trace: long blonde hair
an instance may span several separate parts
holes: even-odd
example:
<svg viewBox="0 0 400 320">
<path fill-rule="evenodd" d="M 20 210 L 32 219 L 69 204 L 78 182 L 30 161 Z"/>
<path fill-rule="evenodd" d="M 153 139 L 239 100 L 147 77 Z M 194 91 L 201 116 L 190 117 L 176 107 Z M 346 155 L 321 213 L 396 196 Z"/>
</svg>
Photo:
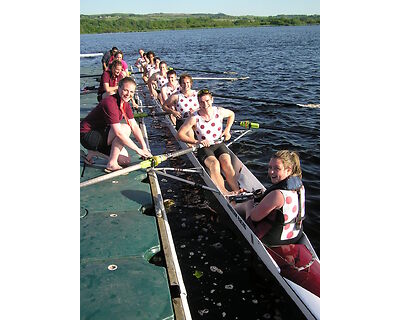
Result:
<svg viewBox="0 0 400 320">
<path fill-rule="evenodd" d="M 291 175 L 293 176 L 297 176 L 301 178 L 302 178 L 302 171 L 300 165 L 300 161 L 298 153 L 294 151 L 286 150 L 279 150 L 271 157 L 273 158 L 280 159 L 282 162 L 285 169 L 289 167 L 293 170 L 292 171 Z"/>
</svg>

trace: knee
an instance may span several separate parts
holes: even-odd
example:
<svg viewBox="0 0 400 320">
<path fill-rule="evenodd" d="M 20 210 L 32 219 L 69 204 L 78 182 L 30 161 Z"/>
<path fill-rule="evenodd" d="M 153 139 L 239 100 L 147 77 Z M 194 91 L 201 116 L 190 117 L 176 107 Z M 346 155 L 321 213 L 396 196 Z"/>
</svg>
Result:
<svg viewBox="0 0 400 320">
<path fill-rule="evenodd" d="M 218 160 L 216 159 L 209 159 L 208 163 L 207 164 L 208 168 L 213 171 L 220 171 L 220 164 Z"/>
<path fill-rule="evenodd" d="M 231 160 L 229 155 L 225 156 L 221 156 L 219 157 L 219 161 L 221 165 L 222 168 L 228 168 L 232 167 Z"/>
</svg>

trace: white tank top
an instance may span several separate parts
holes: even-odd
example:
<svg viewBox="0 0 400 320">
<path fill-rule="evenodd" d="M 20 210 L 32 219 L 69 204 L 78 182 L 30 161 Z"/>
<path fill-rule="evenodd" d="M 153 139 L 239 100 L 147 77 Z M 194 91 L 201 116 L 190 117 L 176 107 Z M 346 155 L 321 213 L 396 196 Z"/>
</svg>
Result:
<svg viewBox="0 0 400 320">
<path fill-rule="evenodd" d="M 223 118 L 220 114 L 218 107 L 213 107 L 214 114 L 211 119 L 207 121 L 196 112 L 193 116 L 196 118 L 196 128 L 195 133 L 198 140 L 205 140 L 212 141 L 220 138 L 223 131 L 222 129 L 223 125 Z"/>
<path fill-rule="evenodd" d="M 197 91 L 192 90 L 194 91 L 193 92 L 189 97 L 186 97 L 181 93 L 178 94 L 178 101 L 176 106 L 176 110 L 181 114 L 182 118 L 186 118 L 190 116 L 191 113 L 198 110 L 199 109 L 199 105 L 197 97 Z"/>
</svg>

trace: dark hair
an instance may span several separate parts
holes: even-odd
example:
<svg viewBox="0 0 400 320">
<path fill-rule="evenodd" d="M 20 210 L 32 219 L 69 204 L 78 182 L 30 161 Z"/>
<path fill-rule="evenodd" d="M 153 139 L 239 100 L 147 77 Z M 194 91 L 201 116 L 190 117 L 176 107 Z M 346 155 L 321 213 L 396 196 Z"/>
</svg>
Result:
<svg viewBox="0 0 400 320">
<path fill-rule="evenodd" d="M 116 47 L 112 47 L 111 51 L 117 50 L 118 52 L 118 48 Z"/>
<path fill-rule="evenodd" d="M 172 74 L 177 75 L 176 71 L 174 70 L 169 70 L 167 73 L 167 77 Z"/>
<path fill-rule="evenodd" d="M 112 61 L 110 67 L 111 71 L 114 67 L 115 69 L 117 66 L 121 66 L 122 68 L 122 62 L 118 60 L 117 61 L 116 59 Z"/>
<path fill-rule="evenodd" d="M 122 60 L 123 58 L 123 52 L 120 50 L 118 50 L 114 55 L 115 58 L 118 54 L 121 54 L 122 56 Z"/>
</svg>

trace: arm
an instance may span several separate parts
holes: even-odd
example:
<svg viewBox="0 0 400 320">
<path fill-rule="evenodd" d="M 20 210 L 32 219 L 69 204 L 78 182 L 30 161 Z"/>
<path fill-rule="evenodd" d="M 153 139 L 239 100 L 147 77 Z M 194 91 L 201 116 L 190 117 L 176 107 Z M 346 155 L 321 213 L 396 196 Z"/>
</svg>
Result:
<svg viewBox="0 0 400 320">
<path fill-rule="evenodd" d="M 154 88 L 156 84 L 156 79 L 157 73 L 154 73 L 149 79 L 147 83 L 149 91 L 151 94 L 153 98 L 157 98 L 157 92 Z"/>
<path fill-rule="evenodd" d="M 274 190 L 265 197 L 263 199 L 257 206 L 250 210 L 246 212 L 246 218 L 250 217 L 252 221 L 256 221 L 257 222 L 263 219 L 264 218 L 274 210 L 282 207 L 284 203 L 284 198 L 282 194 L 279 190 Z"/>
<path fill-rule="evenodd" d="M 146 157 L 150 157 L 152 156 L 148 149 L 143 137 L 142 133 L 135 119 L 129 119 L 129 121 L 133 130 L 132 132 L 137 141 L 141 144 L 142 150 L 139 150 L 139 155 Z"/>
<path fill-rule="evenodd" d="M 109 93 L 110 95 L 116 93 L 116 92 L 118 89 L 118 83 L 116 86 L 112 87 L 110 86 L 108 82 L 105 82 L 103 85 L 105 92 Z"/>
<path fill-rule="evenodd" d="M 181 114 L 178 111 L 174 110 L 176 104 L 178 99 L 178 94 L 173 94 L 166 100 L 162 106 L 162 107 L 164 111 L 173 115 L 177 118 L 179 119 L 181 118 Z"/>
<path fill-rule="evenodd" d="M 230 130 L 234 122 L 235 116 L 234 112 L 228 109 L 227 109 L 220 107 L 220 112 L 223 118 L 228 118 L 226 126 L 222 134 L 223 135 L 225 136 L 225 140 L 229 140 L 231 137 Z"/>
<path fill-rule="evenodd" d="M 165 85 L 161 88 L 160 92 L 161 94 L 161 98 L 160 101 L 162 106 L 167 99 L 168 99 L 167 90 L 167 85 Z"/>
<path fill-rule="evenodd" d="M 193 117 L 189 117 L 180 128 L 177 134 L 177 138 L 182 141 L 191 144 L 197 144 L 201 142 L 197 140 L 190 136 L 190 131 L 193 130 L 193 127 L 196 123 L 196 119 Z"/>
</svg>

